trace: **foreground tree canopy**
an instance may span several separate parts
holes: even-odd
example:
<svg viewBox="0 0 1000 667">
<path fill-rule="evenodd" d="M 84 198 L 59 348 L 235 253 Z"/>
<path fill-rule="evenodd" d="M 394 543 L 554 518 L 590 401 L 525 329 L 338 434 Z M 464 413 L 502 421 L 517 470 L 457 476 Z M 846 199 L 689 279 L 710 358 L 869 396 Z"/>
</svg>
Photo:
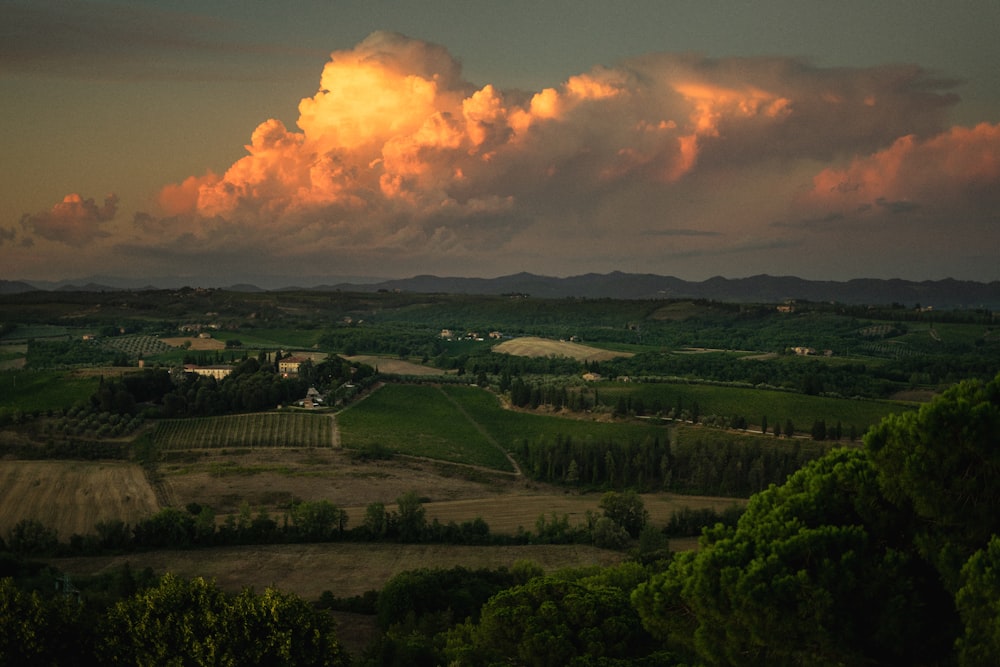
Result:
<svg viewBox="0 0 1000 667">
<path fill-rule="evenodd" d="M 20 591 L 9 578 L 0 580 L 0 665 L 127 665 L 141 667 L 181 666 L 342 667 L 350 664 L 337 641 L 332 618 L 295 596 L 270 589 L 259 595 L 248 589 L 230 596 L 211 583 L 199 578 L 188 581 L 166 574 L 158 584 L 124 599 L 100 615 L 88 617 L 83 607 L 62 596 L 47 598 Z"/>
<path fill-rule="evenodd" d="M 1000 659 L 1000 606 L 995 603 L 1000 588 L 995 574 L 1000 558 L 996 533 L 1000 495 L 1000 376 L 989 383 L 963 382 L 915 413 L 888 419 L 868 438 L 866 450 L 836 450 L 794 474 L 785 484 L 755 495 L 735 528 L 716 527 L 703 535 L 699 552 L 678 555 L 668 568 L 634 590 L 633 601 L 647 629 L 666 644 L 686 652 L 694 660 L 714 665 L 818 664 L 948 664 L 956 659 L 967 665 L 997 664 Z"/>
<path fill-rule="evenodd" d="M 940 570 L 950 588 L 955 589 L 963 563 L 1000 531 L 1000 379 L 1000 374 L 990 382 L 965 381 L 950 389 L 939 399 L 925 405 L 917 412 L 908 412 L 888 417 L 869 435 L 866 442 L 879 471 L 879 482 L 886 495 L 894 501 L 912 507 L 919 520 L 917 538 L 922 551 Z"/>
<path fill-rule="evenodd" d="M 644 633 L 634 609 L 630 606 L 627 594 L 613 587 L 587 586 L 577 583 L 546 577 L 538 577 L 527 583 L 501 592 L 483 606 L 479 623 L 462 625 L 454 631 L 447 651 L 452 665 L 576 665 L 595 664 L 593 658 L 622 659 L 642 654 Z"/>
<path fill-rule="evenodd" d="M 309 665 L 335 667 L 348 664 L 337 643 L 332 617 L 315 611 L 301 599 L 270 588 L 259 596 L 248 589 L 235 596 L 228 596 L 214 585 L 199 578 L 189 581 L 167 575 L 158 586 L 117 604 L 106 616 L 98 655 L 108 664 L 149 665 L 239 665 L 282 666 Z"/>
</svg>

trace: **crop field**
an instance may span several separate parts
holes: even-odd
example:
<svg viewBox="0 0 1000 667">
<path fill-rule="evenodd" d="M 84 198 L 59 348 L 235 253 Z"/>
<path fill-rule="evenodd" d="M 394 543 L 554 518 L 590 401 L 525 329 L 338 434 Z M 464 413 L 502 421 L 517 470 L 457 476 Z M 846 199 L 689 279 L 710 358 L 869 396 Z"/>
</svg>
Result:
<svg viewBox="0 0 1000 667">
<path fill-rule="evenodd" d="M 0 370 L 13 370 L 23 368 L 26 362 L 27 344 L 18 344 L 2 343 L 0 346 Z"/>
<path fill-rule="evenodd" d="M 56 530 L 61 541 L 66 541 L 74 534 L 93 534 L 95 524 L 102 521 L 122 520 L 127 523 L 134 523 L 155 513 L 159 508 L 155 495 L 139 465 L 120 462 L 46 461 L 4 461 L 0 468 L 0 534 L 6 536 L 11 527 L 24 518 L 33 518 Z"/>
<path fill-rule="evenodd" d="M 742 414 L 751 423 L 759 426 L 761 418 L 766 416 L 771 424 L 791 418 L 798 429 L 807 430 L 815 420 L 824 420 L 829 427 L 840 421 L 846 427 L 853 424 L 860 434 L 889 414 L 914 409 L 913 405 L 901 402 L 848 399 L 806 395 L 798 393 L 748 388 L 672 383 L 640 384 L 602 383 L 597 386 L 602 403 L 614 405 L 619 396 L 629 396 L 633 402 L 640 398 L 647 411 L 658 401 L 664 412 L 677 407 L 679 402 L 684 409 L 690 409 L 697 401 L 700 416 L 715 415 L 726 417 Z"/>
<path fill-rule="evenodd" d="M 390 384 L 381 388 L 353 407 L 337 416 L 344 447 L 355 449 L 381 447 L 406 455 L 419 456 L 507 471 L 514 470 L 506 456 L 476 422 L 439 387 L 428 385 L 400 385 Z"/>
<path fill-rule="evenodd" d="M 667 427 L 641 423 L 595 421 L 505 410 L 500 405 L 495 395 L 479 388 L 447 385 L 442 387 L 442 391 L 453 397 L 473 419 L 504 447 L 514 449 L 521 440 L 560 436 L 580 440 L 630 442 L 640 442 L 648 438 L 667 438 Z"/>
<path fill-rule="evenodd" d="M 362 363 L 377 368 L 379 372 L 400 375 L 425 376 L 434 375 L 455 374 L 453 370 L 443 370 L 411 362 L 394 357 L 375 355 L 357 355 L 345 357 L 348 361 Z"/>
<path fill-rule="evenodd" d="M 219 339 L 213 338 L 205 338 L 185 336 L 186 337 L 172 337 L 160 339 L 164 343 L 171 347 L 186 347 L 191 350 L 196 351 L 217 350 L 221 350 L 225 348 L 225 342 Z"/>
<path fill-rule="evenodd" d="M 147 335 L 126 335 L 101 339 L 102 345 L 123 351 L 131 360 L 140 357 L 149 357 L 162 354 L 170 351 L 172 346 L 157 336 Z"/>
<path fill-rule="evenodd" d="M 261 413 L 204 418 L 166 420 L 158 422 L 152 438 L 157 446 L 164 450 L 179 450 L 211 448 L 272 447 L 329 447 L 333 445 L 334 425 L 332 418 L 328 415 L 291 412 L 281 413 Z"/>
<path fill-rule="evenodd" d="M 566 341 L 559 341 L 536 337 L 526 336 L 512 339 L 501 343 L 493 348 L 495 352 L 528 357 L 547 357 L 552 356 L 573 358 L 579 361 L 603 361 L 615 358 L 632 356 L 632 353 L 607 350 Z"/>
<path fill-rule="evenodd" d="M 599 506 L 602 493 L 581 494 L 569 493 L 557 494 L 550 491 L 536 495 L 522 494 L 505 496 L 500 503 L 497 498 L 476 498 L 427 503 L 425 507 L 427 519 L 431 521 L 436 519 L 444 524 L 454 522 L 459 524 L 482 517 L 490 527 L 491 533 L 513 535 L 522 528 L 534 532 L 536 520 L 541 516 L 550 519 L 553 514 L 559 517 L 566 516 L 570 526 L 585 524 L 588 511 L 598 516 L 602 512 Z M 687 509 L 693 510 L 710 509 L 721 512 L 735 505 L 745 506 L 747 500 L 707 496 L 688 496 L 669 493 L 642 494 L 644 505 L 649 514 L 649 524 L 656 527 L 663 527 L 667 525 L 674 513 Z M 348 508 L 349 525 L 358 525 L 364 520 L 364 508 Z"/>
</svg>

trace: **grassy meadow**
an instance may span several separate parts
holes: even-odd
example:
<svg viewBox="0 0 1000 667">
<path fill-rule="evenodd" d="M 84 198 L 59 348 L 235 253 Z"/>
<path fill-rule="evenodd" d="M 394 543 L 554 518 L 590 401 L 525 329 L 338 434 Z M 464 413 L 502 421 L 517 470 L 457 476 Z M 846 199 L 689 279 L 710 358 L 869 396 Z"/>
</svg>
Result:
<svg viewBox="0 0 1000 667">
<path fill-rule="evenodd" d="M 37 412 L 70 408 L 76 403 L 87 400 L 99 388 L 100 376 L 79 374 L 67 371 L 50 370 L 42 371 L 16 370 L 0 372 L 0 413 L 17 411 L 26 412 Z"/>
</svg>

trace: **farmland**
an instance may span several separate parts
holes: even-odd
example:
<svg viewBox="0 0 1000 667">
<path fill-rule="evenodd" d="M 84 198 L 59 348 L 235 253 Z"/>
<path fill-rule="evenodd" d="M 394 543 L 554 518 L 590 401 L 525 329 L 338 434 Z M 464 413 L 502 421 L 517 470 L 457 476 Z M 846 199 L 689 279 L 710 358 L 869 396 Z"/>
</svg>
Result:
<svg viewBox="0 0 1000 667">
<path fill-rule="evenodd" d="M 154 443 L 163 450 L 214 448 L 269 447 L 330 447 L 333 443 L 334 426 L 330 416 L 318 414 L 282 412 L 234 415 L 205 419 L 164 420 L 157 423 L 153 436 Z"/>
<path fill-rule="evenodd" d="M 631 353 L 611 351 L 588 346 L 573 342 L 551 340 L 538 337 L 526 336 L 512 339 L 499 344 L 493 348 L 496 352 L 518 356 L 539 357 L 557 356 L 562 357 L 567 357 L 581 361 L 602 361 L 625 356 L 631 356 Z"/>
<path fill-rule="evenodd" d="M 171 342 L 171 339 L 162 339 L 156 336 L 137 334 L 105 338 L 105 344 L 126 353 L 131 360 L 159 355 L 170 351 L 172 347 L 178 346 L 178 342 Z"/>
<path fill-rule="evenodd" d="M 0 414 L 16 411 L 27 412 L 68 408 L 80 401 L 86 400 L 97 388 L 100 381 L 99 377 L 78 373 L 69 373 L 58 371 L 17 371 L 0 371 Z"/>
<path fill-rule="evenodd" d="M 420 376 L 439 375 L 450 372 L 386 355 L 355 355 L 344 357 L 349 361 L 362 363 L 376 368 L 379 372 L 398 375 Z"/>
<path fill-rule="evenodd" d="M 718 415 L 727 418 L 733 415 L 743 415 L 759 428 L 762 417 L 767 417 L 773 425 L 778 420 L 792 419 L 803 430 L 816 420 L 824 420 L 828 425 L 841 422 L 847 427 L 854 426 L 859 435 L 889 414 L 915 408 L 913 403 L 884 400 L 878 401 L 807 395 L 795 392 L 677 382 L 645 383 L 616 383 L 604 382 L 595 385 L 605 403 L 614 406 L 620 397 L 625 397 L 634 405 L 638 399 L 648 410 L 653 406 L 659 406 L 665 411 L 679 406 L 690 408 L 697 403 L 700 415 Z"/>
<path fill-rule="evenodd" d="M 52 561 L 78 578 L 122 565 L 214 578 L 227 590 L 275 585 L 315 602 L 325 590 L 341 597 L 376 589 L 402 570 L 439 567 L 502 567 L 528 558 L 548 570 L 619 563 L 631 552 L 644 564 L 666 556 L 661 528 L 671 525 L 670 549 L 694 549 L 699 528 L 718 519 L 732 522 L 749 498 L 834 448 L 860 449 L 864 431 L 887 415 L 913 409 L 964 377 L 993 376 L 1000 368 L 1000 344 L 989 312 L 926 313 L 898 307 L 846 308 L 836 304 L 797 303 L 793 313 L 765 304 L 737 305 L 688 300 L 621 301 L 444 295 L 315 293 L 241 294 L 208 289 L 136 295 L 51 294 L 40 304 L 5 304 L 0 361 L 23 363 L 26 370 L 0 372 L 0 500 L 4 509 L 0 534 L 6 542 L 17 521 L 30 517 L 57 531 L 63 552 L 82 557 Z M 639 497 L 652 529 L 638 535 L 612 519 L 601 498 Z M 184 371 L 185 363 L 230 365 L 226 377 L 208 377 Z M 309 516 L 333 517 L 326 533 L 307 531 Z M 309 357 L 297 373 L 276 363 L 280 356 Z M 109 522 L 122 521 L 120 542 L 105 541 Z M 501 331 L 504 344 L 466 333 Z M 213 338 L 182 336 L 209 326 Z M 440 337 L 445 328 L 459 333 L 452 341 Z"/>
<path fill-rule="evenodd" d="M 482 389 L 454 386 L 443 386 L 442 390 L 460 403 L 465 411 L 493 437 L 511 450 L 518 442 L 529 439 L 560 436 L 583 440 L 633 440 L 640 441 L 648 437 L 664 437 L 664 427 L 638 422 L 613 422 L 608 419 L 578 419 L 521 411 L 508 411 L 501 409 L 496 397 Z"/>
<path fill-rule="evenodd" d="M 343 446 L 354 449 L 387 448 L 398 453 L 509 471 L 513 469 L 505 454 L 481 428 L 464 413 L 461 406 L 448 400 L 441 388 L 430 385 L 387 385 L 354 407 L 343 412 L 338 418 Z"/>
<path fill-rule="evenodd" d="M 74 534 L 91 534 L 97 522 L 118 520 L 134 523 L 156 512 L 160 507 L 141 467 L 123 462 L 43 461 L 4 461 L 0 468 L 0 534 L 5 535 L 21 518 L 33 518 L 58 531 L 60 538 L 67 539 Z"/>
<path fill-rule="evenodd" d="M 225 348 L 224 341 L 214 338 L 206 338 L 187 336 L 161 338 L 159 341 L 171 348 L 181 347 L 197 351 L 216 350 L 220 350 Z"/>
</svg>

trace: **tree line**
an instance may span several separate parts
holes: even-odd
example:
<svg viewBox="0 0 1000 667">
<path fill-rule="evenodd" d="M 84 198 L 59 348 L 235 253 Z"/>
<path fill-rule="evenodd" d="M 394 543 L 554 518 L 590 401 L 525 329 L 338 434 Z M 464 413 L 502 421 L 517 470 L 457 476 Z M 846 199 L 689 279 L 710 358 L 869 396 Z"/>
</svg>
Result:
<svg viewBox="0 0 1000 667">
<path fill-rule="evenodd" d="M 748 436 L 720 439 L 693 429 L 686 429 L 682 446 L 672 446 L 668 433 L 662 438 L 647 438 L 642 441 L 592 440 L 560 435 L 547 435 L 532 439 L 523 439 L 514 451 L 524 472 L 536 480 L 584 488 L 633 488 L 642 491 L 671 491 L 681 493 L 738 497 L 747 497 L 774 484 L 780 483 L 806 463 L 820 457 L 831 445 Z"/>
<path fill-rule="evenodd" d="M 347 362 L 337 357 L 315 364 L 309 361 L 303 362 L 297 375 L 284 378 L 277 370 L 277 361 L 269 361 L 263 352 L 260 357 L 241 360 L 227 376 L 221 379 L 197 374 L 172 372 L 164 368 L 153 368 L 127 374 L 116 380 L 104 380 L 89 401 L 94 411 L 134 415 L 141 411 L 145 416 L 169 418 L 192 416 L 208 416 L 265 410 L 303 398 L 312 385 L 322 392 L 349 382 L 361 384 L 374 378 L 374 369 L 364 364 Z"/>
<path fill-rule="evenodd" d="M 522 529 L 512 535 L 493 534 L 483 517 L 457 523 L 427 519 L 423 501 L 415 492 L 403 493 L 396 501 L 395 509 L 377 501 L 367 505 L 361 523 L 349 526 L 347 512 L 327 500 L 295 502 L 276 515 L 264 508 L 255 509 L 244 503 L 236 514 L 229 514 L 221 522 L 210 506 L 190 502 L 185 508 L 167 507 L 133 525 L 117 520 L 99 521 L 90 535 L 73 534 L 63 543 L 55 530 L 34 519 L 22 519 L 0 541 L 0 552 L 21 558 L 55 555 L 66 556 L 89 556 L 161 549 L 189 549 L 252 544 L 282 544 L 350 541 L 484 545 L 580 543 L 622 549 L 646 527 L 648 516 L 641 499 L 634 491 L 606 491 L 599 504 L 602 514 L 589 512 L 584 523 L 572 527 L 566 516 L 538 517 L 533 531 Z M 608 519 L 613 525 L 601 525 L 601 519 Z"/>
</svg>

